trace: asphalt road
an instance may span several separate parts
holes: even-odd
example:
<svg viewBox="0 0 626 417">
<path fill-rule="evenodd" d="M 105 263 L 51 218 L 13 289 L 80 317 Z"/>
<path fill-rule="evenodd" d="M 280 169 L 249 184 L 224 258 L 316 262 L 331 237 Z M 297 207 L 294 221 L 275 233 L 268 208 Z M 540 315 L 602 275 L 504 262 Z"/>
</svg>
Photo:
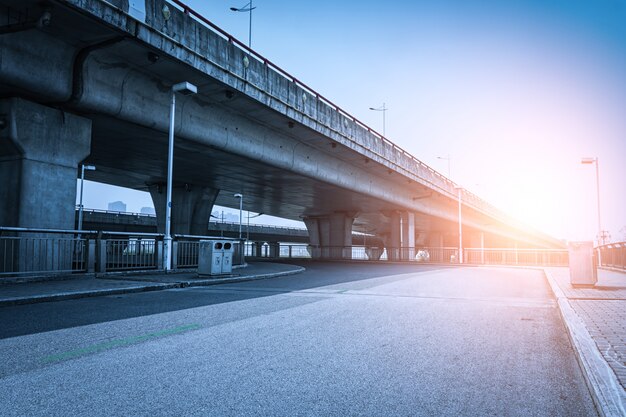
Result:
<svg viewBox="0 0 626 417">
<path fill-rule="evenodd" d="M 592 416 L 596 413 L 550 290 L 541 271 L 476 268 L 443 268 L 407 265 L 310 264 L 306 273 L 271 280 L 0 308 L 0 416 L 78 415 L 95 416 L 245 416 L 250 415 L 305 416 Z"/>
</svg>

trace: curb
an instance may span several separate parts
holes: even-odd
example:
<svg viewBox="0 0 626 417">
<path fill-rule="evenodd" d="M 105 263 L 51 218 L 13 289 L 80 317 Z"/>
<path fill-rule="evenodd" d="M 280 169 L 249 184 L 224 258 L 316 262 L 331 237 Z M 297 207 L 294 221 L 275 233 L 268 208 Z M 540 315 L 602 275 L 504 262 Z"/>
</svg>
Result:
<svg viewBox="0 0 626 417">
<path fill-rule="evenodd" d="M 186 287 L 207 286 L 224 284 L 238 282 L 242 282 L 267 279 L 297 274 L 306 271 L 306 268 L 302 267 L 298 267 L 292 270 L 258 275 L 251 276 L 253 275 L 238 277 L 229 277 L 221 278 L 205 279 L 190 281 L 180 281 L 181 287 Z"/>
<path fill-rule="evenodd" d="M 622 389 L 613 371 L 602 356 L 584 323 L 572 307 L 564 293 L 549 271 L 544 269 L 544 274 L 556 298 L 560 313 L 566 328 L 580 367 L 597 410 L 602 417 L 624 417 L 626 413 L 623 402 L 620 396 Z"/>
<path fill-rule="evenodd" d="M 18 297 L 0 300 L 0 307 L 42 303 L 75 299 L 105 296 L 123 294 L 165 290 L 170 289 L 179 288 L 207 286 L 266 279 L 296 274 L 303 272 L 307 269 L 303 267 L 298 267 L 292 270 L 272 273 L 239 277 L 216 278 L 190 281 L 182 281 L 171 283 L 152 283 L 145 285 L 138 285 L 130 287 L 106 289 L 86 291 L 75 291 L 62 293 L 24 297 Z"/>
<path fill-rule="evenodd" d="M 66 300 L 122 294 L 129 293 L 134 293 L 156 291 L 180 287 L 177 282 L 172 284 L 154 284 L 129 287 L 86 291 L 77 291 L 53 294 L 25 297 L 18 297 L 0 300 L 0 307 L 22 305 Z"/>
</svg>

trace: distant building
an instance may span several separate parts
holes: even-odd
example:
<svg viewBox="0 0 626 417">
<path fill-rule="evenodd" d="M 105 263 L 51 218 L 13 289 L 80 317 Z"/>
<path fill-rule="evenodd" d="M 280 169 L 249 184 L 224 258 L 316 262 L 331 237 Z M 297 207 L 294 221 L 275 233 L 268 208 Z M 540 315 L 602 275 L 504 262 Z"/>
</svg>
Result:
<svg viewBox="0 0 626 417">
<path fill-rule="evenodd" d="M 140 211 L 141 214 L 151 215 L 155 215 L 156 213 L 154 208 L 152 207 L 142 207 Z"/>
<path fill-rule="evenodd" d="M 114 201 L 116 202 L 112 202 L 108 203 L 108 211 L 126 212 L 127 205 L 124 202 L 120 201 Z"/>
</svg>

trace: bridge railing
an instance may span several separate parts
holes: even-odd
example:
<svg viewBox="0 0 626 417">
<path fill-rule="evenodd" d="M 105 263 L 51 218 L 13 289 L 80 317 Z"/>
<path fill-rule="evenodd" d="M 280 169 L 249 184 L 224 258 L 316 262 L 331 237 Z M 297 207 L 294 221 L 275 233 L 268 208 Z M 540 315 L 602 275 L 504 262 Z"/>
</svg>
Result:
<svg viewBox="0 0 626 417">
<path fill-rule="evenodd" d="M 617 269 L 622 270 L 626 270 L 626 242 L 619 242 L 600 246 L 597 248 L 600 252 L 600 266 L 604 267 Z"/>
<path fill-rule="evenodd" d="M 280 244 L 280 249 L 274 258 L 286 258 L 335 259 L 359 261 L 380 261 L 428 263 L 441 264 L 459 264 L 460 258 L 458 248 L 454 247 L 408 247 L 386 248 L 359 246 L 348 246 L 344 247 L 330 246 L 323 247 L 301 244 Z M 498 248 L 463 248 L 463 263 L 474 265 L 538 266 L 568 266 L 569 257 L 568 250 L 535 249 Z M 260 253 L 256 254 L 253 245 L 249 243 L 246 247 L 246 257 L 253 257 L 272 258 L 270 249 L 268 245 L 262 245 Z"/>
<path fill-rule="evenodd" d="M 118 271 L 147 270 L 161 270 L 163 263 L 163 235 L 150 233 L 103 232 L 87 230 L 72 230 L 0 227 L 0 278 L 39 275 L 60 275 L 76 273 L 102 273 Z M 198 264 L 199 241 L 203 239 L 220 240 L 221 237 L 173 235 L 173 269 L 197 268 Z M 245 263 L 241 242 L 236 242 L 232 265 L 241 265 Z"/>
</svg>

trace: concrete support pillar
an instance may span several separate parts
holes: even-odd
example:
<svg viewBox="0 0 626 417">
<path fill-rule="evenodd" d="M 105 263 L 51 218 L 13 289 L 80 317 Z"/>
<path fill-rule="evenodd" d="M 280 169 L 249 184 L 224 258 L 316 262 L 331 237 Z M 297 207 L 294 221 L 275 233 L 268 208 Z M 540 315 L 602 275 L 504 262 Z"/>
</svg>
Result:
<svg viewBox="0 0 626 417">
<path fill-rule="evenodd" d="M 269 257 L 272 258 L 279 258 L 280 256 L 280 246 L 279 242 L 268 242 L 269 248 Z"/>
<path fill-rule="evenodd" d="M 352 227 L 355 217 L 355 213 L 340 212 L 336 212 L 328 215 L 304 218 L 304 222 L 308 230 L 310 243 L 309 247 L 309 251 L 313 259 L 352 259 Z"/>
<path fill-rule="evenodd" d="M 216 198 L 219 192 L 218 188 L 202 187 L 186 184 L 182 186 L 174 186 L 172 190 L 172 218 L 171 233 L 175 234 L 194 235 L 203 236 L 207 235 L 209 219 Z M 159 184 L 155 184 L 150 187 L 150 192 L 155 208 L 157 219 L 157 227 L 158 233 L 165 233 L 165 208 L 167 196 L 165 186 Z"/>
<path fill-rule="evenodd" d="M 386 243 L 387 255 L 388 260 L 395 261 L 400 259 L 400 249 L 402 246 L 402 231 L 401 229 L 402 217 L 400 212 L 392 212 L 390 218 L 390 233 Z"/>
<path fill-rule="evenodd" d="M 252 251 L 252 256 L 255 257 L 261 257 L 263 256 L 262 251 L 264 242 L 253 242 Z"/>
<path fill-rule="evenodd" d="M 414 260 L 416 252 L 415 249 L 415 217 L 414 213 L 408 212 L 404 212 L 402 215 L 402 226 L 401 259 L 406 260 Z"/>
<path fill-rule="evenodd" d="M 18 98 L 0 100 L 0 226 L 14 227 L 62 229 L 74 229 L 76 194 L 76 182 L 79 163 L 89 155 L 91 144 L 91 121 L 87 119 Z M 72 259 L 76 249 L 70 239 L 73 235 L 18 233 L 22 238 L 11 243 L 12 247 L 0 252 L 0 264 L 15 272 L 66 270 L 72 269 Z"/>
<path fill-rule="evenodd" d="M 5 226 L 40 228 L 74 229 L 76 197 L 76 182 L 79 163 L 89 155 L 91 143 L 91 121 L 87 119 L 17 98 L 0 100 L 0 150 L 0 220 L 0 225 Z"/>
</svg>

